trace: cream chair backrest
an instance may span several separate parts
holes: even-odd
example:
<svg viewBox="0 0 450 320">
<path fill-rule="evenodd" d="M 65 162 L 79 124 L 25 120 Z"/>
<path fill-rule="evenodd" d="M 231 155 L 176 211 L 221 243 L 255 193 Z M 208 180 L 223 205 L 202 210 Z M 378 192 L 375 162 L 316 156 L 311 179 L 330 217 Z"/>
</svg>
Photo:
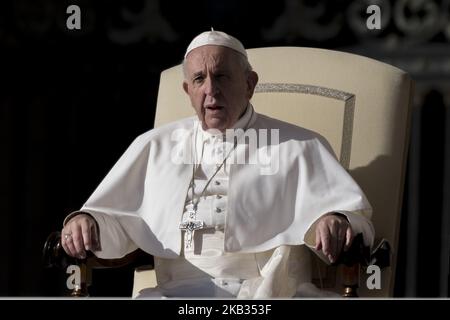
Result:
<svg viewBox="0 0 450 320">
<path fill-rule="evenodd" d="M 374 209 L 373 220 L 376 231 L 376 238 L 386 238 L 396 251 L 397 247 L 407 143 L 407 139 L 410 99 L 412 90 L 412 82 L 404 71 L 384 63 L 365 57 L 342 52 L 311 48 L 291 47 L 254 48 L 248 50 L 250 63 L 259 76 L 259 82 L 252 103 L 258 112 L 319 132 L 329 141 L 342 165 L 349 171 L 365 192 Z M 158 97 L 155 121 L 155 127 L 194 114 L 187 96 L 182 89 L 183 73 L 180 65 L 162 72 Z M 359 294 L 369 296 L 391 296 L 393 291 L 395 260 L 394 254 L 393 267 L 382 273 L 382 289 L 367 291 L 363 282 Z"/>
</svg>

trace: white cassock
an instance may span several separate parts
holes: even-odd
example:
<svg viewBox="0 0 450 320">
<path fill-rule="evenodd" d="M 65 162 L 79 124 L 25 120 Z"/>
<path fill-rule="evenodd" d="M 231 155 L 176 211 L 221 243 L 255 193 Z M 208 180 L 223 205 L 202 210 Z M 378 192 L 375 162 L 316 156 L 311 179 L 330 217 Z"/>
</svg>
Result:
<svg viewBox="0 0 450 320">
<path fill-rule="evenodd" d="M 250 104 L 245 113 L 234 127 L 248 129 L 238 137 L 236 145 L 223 143 L 230 140 L 221 135 L 203 131 L 196 117 L 187 118 L 149 131 L 138 137 L 119 160 L 80 210 L 91 214 L 99 224 L 101 250 L 94 253 L 101 258 L 120 258 L 138 247 L 154 256 L 158 287 L 142 293 L 149 296 L 202 296 L 258 298 L 316 294 L 315 291 L 304 292 L 311 280 L 309 251 L 305 245 L 314 246 L 314 222 L 323 215 L 332 212 L 339 212 L 347 217 L 355 233 L 362 233 L 367 246 L 373 245 L 374 231 L 370 220 L 371 208 L 363 192 L 330 152 L 330 148 L 321 136 L 308 130 L 258 114 Z M 179 224 L 186 220 L 192 193 L 190 186 L 193 175 L 193 163 L 196 158 L 201 160 L 194 173 L 194 198 L 199 196 L 212 175 L 217 171 L 199 201 L 196 219 L 204 221 L 204 228 L 195 232 L 192 246 L 187 247 Z M 217 159 L 223 159 L 230 154 L 221 168 Z"/>
</svg>

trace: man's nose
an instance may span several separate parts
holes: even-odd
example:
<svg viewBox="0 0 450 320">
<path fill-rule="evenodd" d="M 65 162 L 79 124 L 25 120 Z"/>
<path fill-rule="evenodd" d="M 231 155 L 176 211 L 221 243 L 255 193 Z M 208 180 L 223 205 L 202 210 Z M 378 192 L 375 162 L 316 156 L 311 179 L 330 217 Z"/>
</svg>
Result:
<svg viewBox="0 0 450 320">
<path fill-rule="evenodd" d="M 215 96 L 219 93 L 219 88 L 216 81 L 210 77 L 208 77 L 205 82 L 205 93 L 206 95 L 214 97 Z"/>
</svg>

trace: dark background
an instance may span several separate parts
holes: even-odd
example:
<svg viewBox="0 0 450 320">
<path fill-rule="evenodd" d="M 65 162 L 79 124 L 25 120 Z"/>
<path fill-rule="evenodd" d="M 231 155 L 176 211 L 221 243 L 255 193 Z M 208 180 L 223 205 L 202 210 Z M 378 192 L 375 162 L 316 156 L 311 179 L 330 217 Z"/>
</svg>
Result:
<svg viewBox="0 0 450 320">
<path fill-rule="evenodd" d="M 61 271 L 43 269 L 41 258 L 42 247 L 48 234 L 60 229 L 65 215 L 81 206 L 118 158 L 137 135 L 152 128 L 160 71 L 180 63 L 186 47 L 194 36 L 213 27 L 236 36 L 248 48 L 270 46 L 310 46 L 353 52 L 387 62 L 410 72 L 416 84 L 400 244 L 396 249 L 399 256 L 395 296 L 422 297 L 449 296 L 448 286 L 450 222 L 449 178 L 450 36 L 449 1 L 365 0 L 344 1 L 272 0 L 185 1 L 161 0 L 114 1 L 15 0 L 0 2 L 0 242 L 4 248 L 0 260 L 0 296 L 56 296 L 64 294 L 66 275 Z M 92 295 L 130 295 L 132 268 L 96 271 Z M 369 4 L 379 4 L 382 15 L 382 30 L 367 30 L 365 10 Z M 81 30 L 66 29 L 67 8 L 72 3 L 81 7 Z"/>
</svg>

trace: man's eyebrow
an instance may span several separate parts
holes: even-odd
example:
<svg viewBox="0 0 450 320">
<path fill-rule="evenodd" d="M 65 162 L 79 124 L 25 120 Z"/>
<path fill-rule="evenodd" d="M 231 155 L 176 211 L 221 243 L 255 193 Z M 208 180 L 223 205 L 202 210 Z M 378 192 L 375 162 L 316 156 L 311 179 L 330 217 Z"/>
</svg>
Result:
<svg viewBox="0 0 450 320">
<path fill-rule="evenodd" d="M 198 72 L 194 72 L 192 76 L 192 78 L 197 78 L 195 77 L 202 76 L 203 75 L 203 71 L 196 71 Z"/>
</svg>

